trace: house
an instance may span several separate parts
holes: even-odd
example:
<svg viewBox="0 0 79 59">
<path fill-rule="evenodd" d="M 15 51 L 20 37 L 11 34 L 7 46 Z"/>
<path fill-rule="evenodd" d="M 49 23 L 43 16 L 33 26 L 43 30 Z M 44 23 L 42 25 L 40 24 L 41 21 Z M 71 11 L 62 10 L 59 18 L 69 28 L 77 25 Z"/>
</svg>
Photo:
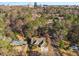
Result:
<svg viewBox="0 0 79 59">
<path fill-rule="evenodd" d="M 46 44 L 45 37 L 39 37 L 41 38 L 37 37 L 33 37 L 31 41 L 31 43 L 32 45 L 34 41 L 37 41 L 33 44 L 37 45 L 44 46 L 42 47 L 46 46 Z"/>
<path fill-rule="evenodd" d="M 16 51 L 21 55 L 29 55 L 26 53 L 28 50 L 28 45 L 26 41 L 23 41 L 15 40 L 11 42 L 10 45 L 12 45 L 14 50 Z"/>
<path fill-rule="evenodd" d="M 44 37 L 33 37 L 32 40 L 33 43 L 36 39 L 36 42 L 33 44 L 36 45 L 36 48 L 32 49 L 33 51 L 37 51 L 41 53 L 41 55 L 52 55 L 53 54 L 52 50 L 53 52 L 52 47 L 50 44 L 49 39 L 47 39 Z"/>
</svg>

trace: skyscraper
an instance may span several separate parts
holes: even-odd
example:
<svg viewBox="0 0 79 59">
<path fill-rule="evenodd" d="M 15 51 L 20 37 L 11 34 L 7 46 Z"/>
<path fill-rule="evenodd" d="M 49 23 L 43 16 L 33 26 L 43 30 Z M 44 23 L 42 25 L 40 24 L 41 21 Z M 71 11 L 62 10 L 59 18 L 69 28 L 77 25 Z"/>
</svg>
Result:
<svg viewBox="0 0 79 59">
<path fill-rule="evenodd" d="M 34 7 L 37 7 L 37 2 L 34 2 Z"/>
</svg>

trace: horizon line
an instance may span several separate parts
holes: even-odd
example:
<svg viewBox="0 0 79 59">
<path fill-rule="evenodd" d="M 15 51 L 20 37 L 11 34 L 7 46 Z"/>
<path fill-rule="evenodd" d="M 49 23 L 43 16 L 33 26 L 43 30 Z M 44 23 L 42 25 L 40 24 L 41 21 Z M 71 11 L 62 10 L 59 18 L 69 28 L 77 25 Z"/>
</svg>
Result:
<svg viewBox="0 0 79 59">
<path fill-rule="evenodd" d="M 79 5 L 79 2 L 36 2 L 38 6 L 39 5 Z M 5 6 L 9 5 L 13 6 L 14 5 L 34 5 L 34 2 L 0 2 L 0 5 L 5 5 Z"/>
</svg>

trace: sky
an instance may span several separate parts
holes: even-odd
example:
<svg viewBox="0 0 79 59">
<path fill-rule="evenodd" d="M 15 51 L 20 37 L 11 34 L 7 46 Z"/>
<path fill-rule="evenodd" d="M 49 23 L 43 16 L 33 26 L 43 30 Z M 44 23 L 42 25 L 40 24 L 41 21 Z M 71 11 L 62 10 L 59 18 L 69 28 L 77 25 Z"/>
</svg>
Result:
<svg viewBox="0 0 79 59">
<path fill-rule="evenodd" d="M 37 2 L 37 5 L 41 5 L 39 4 L 44 5 L 79 5 L 79 2 Z M 31 5 L 34 5 L 34 2 L 0 2 L 0 5 L 29 5 L 27 4 Z"/>
</svg>

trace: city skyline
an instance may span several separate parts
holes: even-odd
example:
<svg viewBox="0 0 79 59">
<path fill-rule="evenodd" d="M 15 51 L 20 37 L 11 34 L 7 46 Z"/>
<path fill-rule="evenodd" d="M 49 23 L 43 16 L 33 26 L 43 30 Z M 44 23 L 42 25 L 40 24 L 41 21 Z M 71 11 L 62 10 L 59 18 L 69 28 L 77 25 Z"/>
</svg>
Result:
<svg viewBox="0 0 79 59">
<path fill-rule="evenodd" d="M 79 5 L 79 2 L 37 2 L 38 5 Z M 0 2 L 0 5 L 34 5 L 34 2 Z"/>
</svg>

